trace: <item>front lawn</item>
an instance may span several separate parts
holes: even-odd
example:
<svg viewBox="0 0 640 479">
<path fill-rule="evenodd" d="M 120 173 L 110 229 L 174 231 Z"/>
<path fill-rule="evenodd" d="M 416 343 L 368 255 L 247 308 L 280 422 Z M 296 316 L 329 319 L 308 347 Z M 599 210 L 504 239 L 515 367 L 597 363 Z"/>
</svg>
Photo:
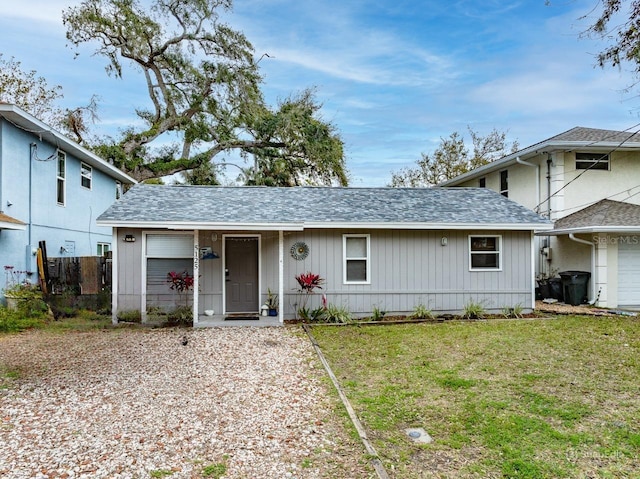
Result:
<svg viewBox="0 0 640 479">
<path fill-rule="evenodd" d="M 312 331 L 358 414 L 391 476 L 401 478 L 450 477 L 493 477 L 534 478 L 593 477 L 613 478 L 640 477 L 640 320 L 633 318 L 558 317 L 549 319 L 368 326 L 313 326 Z M 422 427 L 433 437 L 434 443 L 423 445 L 413 444 L 404 429 Z"/>
</svg>

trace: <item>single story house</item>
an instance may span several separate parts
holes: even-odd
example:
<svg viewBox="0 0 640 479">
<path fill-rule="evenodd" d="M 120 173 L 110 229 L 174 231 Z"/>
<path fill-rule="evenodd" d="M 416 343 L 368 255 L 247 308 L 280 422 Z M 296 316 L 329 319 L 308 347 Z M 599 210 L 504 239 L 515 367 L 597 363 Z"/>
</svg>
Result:
<svg viewBox="0 0 640 479">
<path fill-rule="evenodd" d="M 270 291 L 279 296 L 278 321 L 295 317 L 297 309 L 307 300 L 311 309 L 321 304 L 321 295 L 301 296 L 296 276 L 309 271 L 324 278 L 321 292 L 329 303 L 346 307 L 356 316 L 368 316 L 376 308 L 389 313 L 408 313 L 420 304 L 435 312 L 460 312 L 468 302 L 480 303 L 489 311 L 520 305 L 527 311 L 535 305 L 534 232 L 551 229 L 553 224 L 530 210 L 490 190 L 479 188 L 428 188 L 224 187 L 140 185 L 134 186 L 97 219 L 99 225 L 113 228 L 113 321 L 121 311 L 140 310 L 144 322 L 148 308 L 172 308 L 181 300 L 179 291 L 171 290 L 167 277 L 172 272 L 193 277 L 193 293 L 187 300 L 194 310 L 194 323 L 205 320 L 204 311 L 218 318 L 259 313 Z"/>
</svg>

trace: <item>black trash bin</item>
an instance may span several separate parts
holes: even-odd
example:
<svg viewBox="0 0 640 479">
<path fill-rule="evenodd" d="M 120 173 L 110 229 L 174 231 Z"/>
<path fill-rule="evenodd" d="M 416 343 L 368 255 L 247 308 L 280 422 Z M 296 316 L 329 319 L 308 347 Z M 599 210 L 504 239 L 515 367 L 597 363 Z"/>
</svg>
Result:
<svg viewBox="0 0 640 479">
<path fill-rule="evenodd" d="M 579 305 L 588 301 L 588 284 L 591 273 L 582 271 L 565 271 L 559 273 L 562 281 L 564 297 L 564 302 L 571 305 Z"/>
<path fill-rule="evenodd" d="M 564 290 L 561 278 L 550 278 L 548 281 L 550 292 L 550 297 L 555 299 L 561 302 L 564 301 Z"/>
</svg>

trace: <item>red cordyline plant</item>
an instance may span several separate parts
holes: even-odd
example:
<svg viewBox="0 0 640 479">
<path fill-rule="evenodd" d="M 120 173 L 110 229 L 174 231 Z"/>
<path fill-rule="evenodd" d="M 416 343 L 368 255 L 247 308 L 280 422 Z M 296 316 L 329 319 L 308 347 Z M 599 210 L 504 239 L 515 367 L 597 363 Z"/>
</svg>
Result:
<svg viewBox="0 0 640 479">
<path fill-rule="evenodd" d="M 181 296 L 184 292 L 184 297 L 186 306 L 188 306 L 189 300 L 188 292 L 194 287 L 194 277 L 186 271 L 179 273 L 172 271 L 167 274 L 167 281 L 170 285 L 170 289 L 177 291 Z"/>
<path fill-rule="evenodd" d="M 296 276 L 295 277 L 300 287 L 300 291 L 308 294 L 312 294 L 316 288 L 321 289 L 324 282 L 324 279 L 320 275 L 309 272 L 307 273 L 302 273 Z"/>
<path fill-rule="evenodd" d="M 187 272 L 185 271 L 181 273 L 169 272 L 167 276 L 167 282 L 170 283 L 170 289 L 175 290 L 181 293 L 188 291 L 194 286 L 194 277 Z"/>
</svg>

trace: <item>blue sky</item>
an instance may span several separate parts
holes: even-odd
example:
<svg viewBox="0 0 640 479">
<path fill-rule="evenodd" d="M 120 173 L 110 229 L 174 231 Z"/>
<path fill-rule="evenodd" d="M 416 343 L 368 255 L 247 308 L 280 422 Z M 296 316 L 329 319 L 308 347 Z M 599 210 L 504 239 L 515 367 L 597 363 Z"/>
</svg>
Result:
<svg viewBox="0 0 640 479">
<path fill-rule="evenodd" d="M 442 138 L 457 130 L 468 139 L 467 126 L 484 135 L 497 128 L 524 147 L 576 126 L 624 130 L 638 123 L 640 99 L 624 91 L 634 80 L 626 70 L 596 68 L 594 56 L 603 46 L 595 41 L 578 38 L 589 22 L 579 18 L 592 10 L 595 0 L 537 0 L 436 1 L 380 0 L 322 0 L 317 2 L 293 0 L 237 0 L 227 22 L 244 32 L 254 45 L 257 57 L 266 52 L 272 57 L 261 60 L 265 95 L 270 104 L 308 87 L 315 87 L 323 118 L 335 124 L 344 139 L 351 186 L 385 186 L 390 180 L 392 171 L 414 164 L 422 152 L 432 152 Z M 95 127 L 97 132 L 112 133 L 134 122 L 133 110 L 146 104 L 143 79 L 129 71 L 121 81 L 105 75 L 104 60 L 83 49 L 78 59 L 67 45 L 61 20 L 61 9 L 80 3 L 74 0 L 26 0 L 0 3 L 0 52 L 21 62 L 25 70 L 35 70 L 51 83 L 63 86 L 65 107 L 86 104 L 93 93 L 100 97 L 100 121 Z"/>
</svg>

